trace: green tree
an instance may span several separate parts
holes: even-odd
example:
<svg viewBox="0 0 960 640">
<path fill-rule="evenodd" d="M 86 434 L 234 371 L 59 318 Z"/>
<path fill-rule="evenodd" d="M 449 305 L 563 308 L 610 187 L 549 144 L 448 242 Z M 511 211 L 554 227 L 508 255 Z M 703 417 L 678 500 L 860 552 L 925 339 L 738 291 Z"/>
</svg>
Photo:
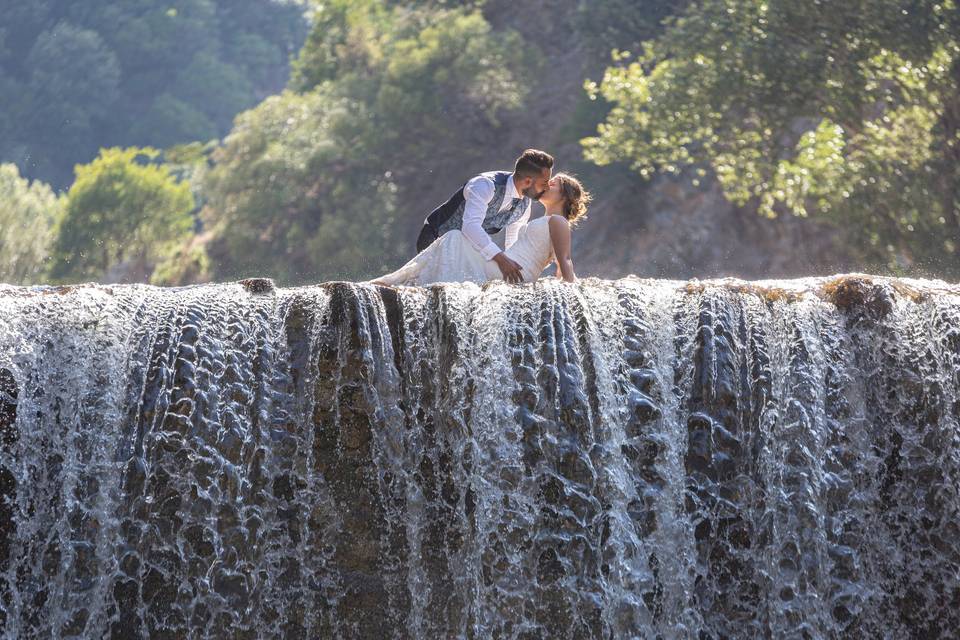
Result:
<svg viewBox="0 0 960 640">
<path fill-rule="evenodd" d="M 290 91 L 270 98 L 237 119 L 236 127 L 213 157 L 215 165 L 202 184 L 208 201 L 202 216 L 211 239 L 207 245 L 216 278 L 263 274 L 288 282 L 369 277 L 395 265 L 408 249 L 395 221 L 400 215 L 404 195 L 396 185 L 401 181 L 413 192 L 429 177 L 427 169 L 465 162 L 485 148 L 506 114 L 521 106 L 540 59 L 523 47 L 518 35 L 509 30 L 495 32 L 479 12 L 465 9 L 418 8 L 375 0 L 356 2 L 334 0 L 319 7 L 314 29 L 295 63 Z"/>
<path fill-rule="evenodd" d="M 534 49 L 524 50 L 522 39 L 514 32 L 506 30 L 495 33 L 481 14 L 475 11 L 431 11 L 425 24 L 399 30 L 396 39 L 388 43 L 385 60 L 376 67 L 380 76 L 372 104 L 380 120 L 377 133 L 383 152 L 395 148 L 401 138 L 405 139 L 401 157 L 422 159 L 435 158 L 439 142 L 461 156 L 464 150 L 488 140 L 489 133 L 500 124 L 503 115 L 522 106 L 536 71 L 544 62 Z"/>
<path fill-rule="evenodd" d="M 211 281 L 211 265 L 209 257 L 200 238 L 195 236 L 185 243 L 171 246 L 169 250 L 157 264 L 149 278 L 151 284 L 162 286 L 181 285 L 185 283 L 197 283 Z"/>
<path fill-rule="evenodd" d="M 290 60 L 302 46 L 310 27 L 305 17 L 309 3 L 305 0 L 274 0 L 268 3 L 239 3 L 222 0 L 216 4 L 223 60 L 242 68 L 259 99 L 280 92 L 288 83 Z"/>
<path fill-rule="evenodd" d="M 200 53 L 179 73 L 171 92 L 188 104 L 194 105 L 213 122 L 221 123 L 229 122 L 234 115 L 255 105 L 256 101 L 251 83 L 239 68 L 223 61 L 210 53 Z"/>
<path fill-rule="evenodd" d="M 351 143 L 356 132 L 355 121 L 364 117 L 364 106 L 319 90 L 304 94 L 285 93 L 268 98 L 256 108 L 239 116 L 236 129 L 213 155 L 215 165 L 204 180 L 204 192 L 209 201 L 202 214 L 212 238 L 207 247 L 218 278 L 266 275 L 288 282 L 357 277 L 365 273 L 378 273 L 396 257 L 399 245 L 390 231 L 395 208 L 393 183 L 381 172 L 370 171 L 364 151 Z"/>
<path fill-rule="evenodd" d="M 31 182 L 21 177 L 16 165 L 0 163 L 0 222 L 0 281 L 12 284 L 29 284 L 43 281 L 51 242 L 53 237 L 53 227 L 60 215 L 62 203 L 49 186 L 38 181 Z"/>
<path fill-rule="evenodd" d="M 859 0 L 848 2 L 789 0 L 702 0 L 668 23 L 668 28 L 633 56 L 618 55 L 599 86 L 589 82 L 587 89 L 613 103 L 613 108 L 594 136 L 583 141 L 588 158 L 600 164 L 625 160 L 644 176 L 657 171 L 677 172 L 690 164 L 714 172 L 731 201 L 756 207 L 761 214 L 821 215 L 835 222 L 871 264 L 893 268 L 941 268 L 960 275 L 960 56 L 958 11 L 955 0 Z"/>
<path fill-rule="evenodd" d="M 391 7 L 382 0 L 335 0 L 324 4 L 315 17 L 316 25 L 293 65 L 290 87 L 302 93 L 330 82 L 330 92 L 367 104 L 370 111 L 369 140 L 377 145 L 376 151 L 412 161 L 411 153 L 435 156 L 439 139 L 460 154 L 488 138 L 492 129 L 498 126 L 504 113 L 520 108 L 543 61 L 534 48 L 526 47 L 518 34 L 508 29 L 495 32 L 479 10 Z M 415 141 L 422 140 L 421 149 L 416 149 Z"/>
<path fill-rule="evenodd" d="M 0 158 L 11 157 L 15 154 L 14 132 L 17 124 L 16 119 L 16 115 L 12 109 L 0 109 Z M 4 73 L 3 67 L 0 67 L 0 95 L 7 96 L 16 96 L 22 93 L 20 85 L 15 79 Z"/>
<path fill-rule="evenodd" d="M 61 21 L 39 35 L 25 60 L 30 73 L 27 85 L 29 100 L 17 100 L 21 111 L 16 117 L 30 134 L 29 141 L 32 164 L 41 169 L 41 173 L 60 181 L 66 176 L 57 169 L 59 155 L 78 158 L 93 155 L 98 147 L 98 134 L 106 123 L 117 98 L 120 73 L 119 61 L 97 33 Z"/>
<path fill-rule="evenodd" d="M 326 81 L 333 80 L 348 72 L 362 71 L 372 67 L 384 57 L 383 45 L 391 25 L 392 14 L 381 0 L 333 0 L 318 5 L 312 16 L 313 27 L 292 65 L 289 88 L 301 92 L 307 91 Z"/>
<path fill-rule="evenodd" d="M 132 126 L 129 132 L 130 138 L 135 141 L 151 141 L 160 146 L 171 146 L 186 140 L 209 140 L 216 139 L 219 133 L 216 123 L 202 111 L 186 101 L 173 96 L 167 92 L 157 97 L 145 113 L 142 120 Z"/>
<path fill-rule="evenodd" d="M 101 146 L 147 145 L 156 147 L 220 137 L 229 131 L 234 115 L 284 87 L 289 74 L 289 60 L 309 32 L 303 0 L 237 3 L 231 0 L 148 0 L 63 2 L 59 0 L 0 0 L 0 94 L 5 98 L 0 121 L 0 160 L 15 161 L 25 175 L 41 178 L 61 190 L 69 185 L 74 164 L 91 161 Z"/>
<path fill-rule="evenodd" d="M 644 41 L 657 36 L 663 29 L 662 24 L 667 18 L 682 12 L 691 0 L 647 0 L 640 2 L 633 0 L 580 0 L 576 4 L 574 15 L 574 22 L 582 40 L 593 49 L 600 48 L 607 54 L 612 48 L 621 49 L 628 49 L 639 45 Z"/>
<path fill-rule="evenodd" d="M 68 193 L 64 213 L 56 227 L 50 275 L 58 281 L 73 282 L 94 279 L 143 280 L 149 278 L 158 262 L 185 242 L 193 226 L 192 211 L 195 205 L 188 183 L 177 181 L 168 168 L 153 162 L 160 153 L 153 148 L 103 148 L 94 162 L 76 167 L 76 179 Z"/>
</svg>

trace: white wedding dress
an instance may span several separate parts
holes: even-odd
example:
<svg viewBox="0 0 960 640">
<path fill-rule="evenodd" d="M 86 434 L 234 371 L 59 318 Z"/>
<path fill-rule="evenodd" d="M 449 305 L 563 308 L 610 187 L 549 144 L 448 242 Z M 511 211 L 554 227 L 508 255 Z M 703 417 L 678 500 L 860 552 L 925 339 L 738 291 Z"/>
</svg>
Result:
<svg viewBox="0 0 960 640">
<path fill-rule="evenodd" d="M 482 283 L 493 280 L 502 280 L 502 273 L 494 260 L 485 260 L 478 251 L 460 230 L 452 230 L 440 237 L 407 263 L 394 272 L 379 277 L 371 281 L 377 284 L 419 286 L 441 282 L 469 282 Z M 554 260 L 549 228 L 549 216 L 543 216 L 523 225 L 519 230 L 517 239 L 504 253 L 521 266 L 524 282 L 535 282 L 548 265 Z"/>
</svg>

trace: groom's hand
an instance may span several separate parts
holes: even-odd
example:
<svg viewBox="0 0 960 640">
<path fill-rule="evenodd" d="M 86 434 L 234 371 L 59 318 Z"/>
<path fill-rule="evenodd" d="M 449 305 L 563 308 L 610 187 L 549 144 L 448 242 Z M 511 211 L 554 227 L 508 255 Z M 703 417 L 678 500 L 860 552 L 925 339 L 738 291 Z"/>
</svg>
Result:
<svg viewBox="0 0 960 640">
<path fill-rule="evenodd" d="M 511 283 L 518 283 L 522 282 L 522 278 L 521 265 L 510 259 L 505 253 L 501 252 L 492 257 L 497 264 L 503 275 L 504 280 Z"/>
</svg>

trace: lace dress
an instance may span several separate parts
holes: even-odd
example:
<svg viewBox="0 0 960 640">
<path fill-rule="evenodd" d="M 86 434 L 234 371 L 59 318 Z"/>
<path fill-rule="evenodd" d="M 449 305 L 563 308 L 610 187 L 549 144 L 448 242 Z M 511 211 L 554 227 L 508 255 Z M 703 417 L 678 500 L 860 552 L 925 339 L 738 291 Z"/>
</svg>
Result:
<svg viewBox="0 0 960 640">
<path fill-rule="evenodd" d="M 441 282 L 461 282 L 470 281 L 478 284 L 493 280 L 502 280 L 502 274 L 495 261 L 486 261 L 460 230 L 452 230 L 443 235 L 407 263 L 394 272 L 379 277 L 371 281 L 376 284 L 418 286 Z M 548 216 L 543 216 L 528 223 L 520 228 L 516 242 L 505 251 L 506 255 L 521 265 L 523 281 L 534 282 L 553 259 L 552 245 L 549 231 Z"/>
</svg>

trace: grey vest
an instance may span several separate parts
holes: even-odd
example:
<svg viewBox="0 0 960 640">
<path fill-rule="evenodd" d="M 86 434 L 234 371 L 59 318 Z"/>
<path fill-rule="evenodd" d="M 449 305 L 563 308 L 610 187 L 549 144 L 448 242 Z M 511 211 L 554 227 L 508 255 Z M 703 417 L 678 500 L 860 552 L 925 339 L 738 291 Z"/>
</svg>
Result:
<svg viewBox="0 0 960 640">
<path fill-rule="evenodd" d="M 512 172 L 504 171 L 481 173 L 494 181 L 494 194 L 488 205 L 482 225 L 484 231 L 491 235 L 495 234 L 508 225 L 516 221 L 522 216 L 530 202 L 530 198 L 524 197 L 516 198 L 512 206 L 500 211 L 506 193 L 507 181 L 512 177 Z M 462 229 L 465 204 L 464 190 L 465 184 L 447 200 L 428 216 L 424 223 L 432 227 L 438 237 L 453 229 Z"/>
</svg>

